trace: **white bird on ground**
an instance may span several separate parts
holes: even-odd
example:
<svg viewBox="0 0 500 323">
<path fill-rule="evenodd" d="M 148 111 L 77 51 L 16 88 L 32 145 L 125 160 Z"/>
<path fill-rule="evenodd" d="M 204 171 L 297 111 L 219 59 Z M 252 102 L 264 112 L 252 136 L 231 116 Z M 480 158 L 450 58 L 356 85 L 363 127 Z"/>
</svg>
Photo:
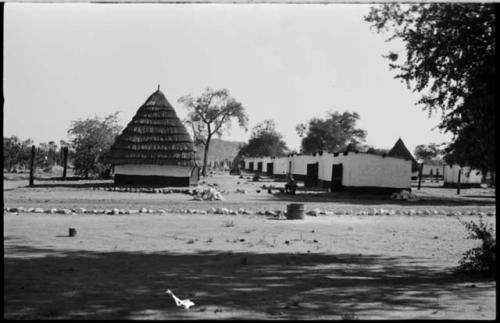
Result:
<svg viewBox="0 0 500 323">
<path fill-rule="evenodd" d="M 173 294 L 173 292 L 169 289 L 167 289 L 166 292 L 167 294 L 171 295 L 175 302 L 177 306 L 182 307 L 185 309 L 189 309 L 191 307 L 195 305 L 190 299 L 181 300 Z"/>
</svg>

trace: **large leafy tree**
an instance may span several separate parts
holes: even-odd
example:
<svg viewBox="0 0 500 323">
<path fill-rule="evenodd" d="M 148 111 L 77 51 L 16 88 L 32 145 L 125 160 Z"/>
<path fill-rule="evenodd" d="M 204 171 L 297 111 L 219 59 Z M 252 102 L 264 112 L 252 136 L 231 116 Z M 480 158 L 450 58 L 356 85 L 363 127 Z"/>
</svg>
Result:
<svg viewBox="0 0 500 323">
<path fill-rule="evenodd" d="M 105 157 L 122 128 L 118 123 L 118 111 L 103 118 L 96 116 L 92 118 L 82 119 L 72 121 L 71 126 L 68 132 L 72 142 L 72 147 L 74 150 L 74 170 L 76 175 L 82 175 L 87 179 L 89 175 L 96 176 L 102 176 L 109 172 L 111 165 L 105 161 Z"/>
<path fill-rule="evenodd" d="M 194 97 L 190 95 L 183 96 L 177 100 L 189 110 L 187 122 L 190 126 L 196 143 L 202 143 L 204 148 L 202 175 L 206 176 L 207 160 L 211 139 L 216 135 L 220 137 L 231 128 L 232 120 L 237 120 L 239 126 L 247 130 L 248 117 L 242 104 L 232 97 L 227 89 L 222 89 L 216 90 L 208 88 L 198 97 Z"/>
<path fill-rule="evenodd" d="M 15 166 L 28 167 L 30 161 L 31 155 L 31 148 L 34 142 L 30 139 L 25 140 L 21 140 L 16 136 L 9 137 L 4 137 L 3 142 L 3 146 L 4 168 L 6 167 L 8 172 L 11 172 Z"/>
<path fill-rule="evenodd" d="M 359 116 L 356 112 L 351 113 L 346 111 L 342 113 L 336 112 L 329 112 L 325 119 L 317 118 L 313 118 L 306 124 L 303 123 L 296 126 L 296 130 L 300 137 L 302 137 L 301 150 L 304 153 L 312 153 L 323 150 L 336 151 L 345 150 L 349 145 L 353 148 L 358 148 L 365 141 L 366 135 L 366 131 L 355 127 Z"/>
<path fill-rule="evenodd" d="M 436 111 L 442 112 L 442 120 L 439 129 L 453 134 L 453 140 L 444 150 L 446 161 L 474 167 L 486 171 L 495 171 L 495 98 L 495 14 L 493 4 L 482 3 L 472 4 L 456 3 L 452 4 L 434 3 L 405 5 L 389 4 L 373 7 L 365 18 L 377 31 L 390 33 L 388 40 L 400 39 L 404 45 L 404 54 L 390 52 L 387 56 L 390 68 L 397 72 L 395 77 L 406 83 L 409 89 L 421 94 L 421 99 L 416 103 L 430 114 Z"/>
<path fill-rule="evenodd" d="M 440 149 L 438 144 L 434 143 L 427 144 L 429 145 L 422 144 L 415 147 L 414 154 L 416 158 L 424 161 L 428 161 L 436 158 L 440 156 L 441 152 L 441 149 Z"/>
<path fill-rule="evenodd" d="M 289 151 L 286 144 L 283 139 L 283 136 L 276 129 L 276 125 L 274 120 L 266 120 L 255 126 L 252 130 L 251 138 L 249 139 L 248 143 L 242 146 L 237 156 L 257 157 L 272 156 L 281 156 L 286 155 Z"/>
</svg>

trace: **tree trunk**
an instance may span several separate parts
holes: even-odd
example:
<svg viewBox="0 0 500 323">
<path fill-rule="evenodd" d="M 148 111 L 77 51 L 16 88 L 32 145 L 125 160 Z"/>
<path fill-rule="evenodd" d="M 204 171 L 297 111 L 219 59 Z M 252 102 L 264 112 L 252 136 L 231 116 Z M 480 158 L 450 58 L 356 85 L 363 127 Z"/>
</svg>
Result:
<svg viewBox="0 0 500 323">
<path fill-rule="evenodd" d="M 64 154 L 63 161 L 63 180 L 66 180 L 67 168 L 68 149 L 68 147 L 64 147 L 63 150 L 63 156 Z"/>
<path fill-rule="evenodd" d="M 29 186 L 33 186 L 34 184 L 34 177 L 35 159 L 35 153 L 36 149 L 35 145 L 32 146 L 31 155 L 30 173 L 29 182 Z"/>
<path fill-rule="evenodd" d="M 203 162 L 202 175 L 205 176 L 206 176 L 207 160 L 208 156 L 209 146 L 211 138 L 211 135 L 208 135 L 207 137 L 207 141 L 205 142 L 204 157 Z"/>
</svg>

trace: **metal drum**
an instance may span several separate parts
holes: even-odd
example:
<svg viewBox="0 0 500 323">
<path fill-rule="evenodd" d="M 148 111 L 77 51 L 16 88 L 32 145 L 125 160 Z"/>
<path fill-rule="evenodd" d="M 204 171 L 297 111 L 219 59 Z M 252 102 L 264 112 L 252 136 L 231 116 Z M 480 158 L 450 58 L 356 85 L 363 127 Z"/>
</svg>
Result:
<svg viewBox="0 0 500 323">
<path fill-rule="evenodd" d="M 287 205 L 287 209 L 286 218 L 289 219 L 304 219 L 304 204 L 296 203 L 292 203 Z"/>
</svg>

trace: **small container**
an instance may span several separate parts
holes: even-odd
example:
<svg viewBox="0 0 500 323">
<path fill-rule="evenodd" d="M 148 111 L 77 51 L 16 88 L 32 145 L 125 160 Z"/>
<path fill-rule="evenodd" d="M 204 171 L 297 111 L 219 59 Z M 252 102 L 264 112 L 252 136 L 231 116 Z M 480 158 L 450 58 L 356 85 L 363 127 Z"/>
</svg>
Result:
<svg viewBox="0 0 500 323">
<path fill-rule="evenodd" d="M 69 237 L 73 237 L 76 236 L 77 232 L 75 228 L 69 228 Z"/>
<path fill-rule="evenodd" d="M 286 218 L 289 219 L 304 219 L 304 204 L 298 203 L 292 203 L 287 205 L 287 209 Z"/>
</svg>

